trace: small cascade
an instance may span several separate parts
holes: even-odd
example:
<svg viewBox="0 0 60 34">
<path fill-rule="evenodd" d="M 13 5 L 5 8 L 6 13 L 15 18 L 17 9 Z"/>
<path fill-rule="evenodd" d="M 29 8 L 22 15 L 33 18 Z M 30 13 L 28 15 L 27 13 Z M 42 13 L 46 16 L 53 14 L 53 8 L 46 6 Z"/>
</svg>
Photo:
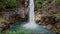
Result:
<svg viewBox="0 0 60 34">
<path fill-rule="evenodd" d="M 36 25 L 35 20 L 34 8 L 34 0 L 29 0 L 29 22 L 22 27 L 33 29 L 37 27 L 37 23 Z"/>
</svg>

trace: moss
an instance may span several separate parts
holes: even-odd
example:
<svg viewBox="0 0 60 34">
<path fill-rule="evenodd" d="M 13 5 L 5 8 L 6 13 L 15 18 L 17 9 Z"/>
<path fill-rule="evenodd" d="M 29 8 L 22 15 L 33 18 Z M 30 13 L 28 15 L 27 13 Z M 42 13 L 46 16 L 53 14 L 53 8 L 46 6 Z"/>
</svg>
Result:
<svg viewBox="0 0 60 34">
<path fill-rule="evenodd" d="M 56 0 L 56 2 L 60 3 L 60 0 Z"/>
<path fill-rule="evenodd" d="M 40 2 L 46 1 L 44 0 L 35 0 L 39 3 Z"/>
<path fill-rule="evenodd" d="M 53 14 L 58 18 L 60 18 L 60 14 Z"/>
</svg>

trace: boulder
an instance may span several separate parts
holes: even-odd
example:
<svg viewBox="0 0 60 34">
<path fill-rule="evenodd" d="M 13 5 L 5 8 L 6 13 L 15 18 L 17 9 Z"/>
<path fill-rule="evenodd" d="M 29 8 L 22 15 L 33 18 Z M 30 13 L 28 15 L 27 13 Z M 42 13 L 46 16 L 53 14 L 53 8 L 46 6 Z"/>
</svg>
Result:
<svg viewBox="0 0 60 34">
<path fill-rule="evenodd" d="M 56 17 L 52 16 L 48 16 L 42 15 L 44 16 L 40 16 L 36 17 L 39 19 L 35 21 L 39 21 L 39 23 L 46 24 L 55 24 L 56 22 Z M 38 18 L 39 17 L 41 18 Z"/>
<path fill-rule="evenodd" d="M 0 18 L 0 27 L 2 28 L 9 24 L 9 22 L 2 18 Z"/>
</svg>

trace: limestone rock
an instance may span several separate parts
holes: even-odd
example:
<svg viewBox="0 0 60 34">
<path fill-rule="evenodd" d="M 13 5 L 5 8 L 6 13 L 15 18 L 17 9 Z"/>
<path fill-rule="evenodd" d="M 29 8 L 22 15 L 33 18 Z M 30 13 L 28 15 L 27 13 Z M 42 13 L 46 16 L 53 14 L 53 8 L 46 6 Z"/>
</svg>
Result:
<svg viewBox="0 0 60 34">
<path fill-rule="evenodd" d="M 9 24 L 9 22 L 2 18 L 0 18 L 0 27 L 4 27 Z"/>
<path fill-rule="evenodd" d="M 56 19 L 55 21 L 56 17 L 52 16 L 39 16 L 35 17 L 39 19 L 36 21 L 39 21 L 40 23 L 47 24 L 55 24 L 56 23 Z M 39 17 L 40 17 L 41 18 L 39 18 Z"/>
</svg>

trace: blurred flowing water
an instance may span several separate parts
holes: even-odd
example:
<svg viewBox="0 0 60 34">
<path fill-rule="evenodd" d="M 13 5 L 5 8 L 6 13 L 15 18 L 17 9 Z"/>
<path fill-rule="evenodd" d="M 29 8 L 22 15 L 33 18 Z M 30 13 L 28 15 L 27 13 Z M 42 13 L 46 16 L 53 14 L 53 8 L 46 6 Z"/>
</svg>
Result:
<svg viewBox="0 0 60 34">
<path fill-rule="evenodd" d="M 37 28 L 39 26 L 35 23 L 35 19 L 34 8 L 34 0 L 29 0 L 29 22 L 27 24 L 23 25 L 23 27 L 31 29 Z"/>
</svg>

